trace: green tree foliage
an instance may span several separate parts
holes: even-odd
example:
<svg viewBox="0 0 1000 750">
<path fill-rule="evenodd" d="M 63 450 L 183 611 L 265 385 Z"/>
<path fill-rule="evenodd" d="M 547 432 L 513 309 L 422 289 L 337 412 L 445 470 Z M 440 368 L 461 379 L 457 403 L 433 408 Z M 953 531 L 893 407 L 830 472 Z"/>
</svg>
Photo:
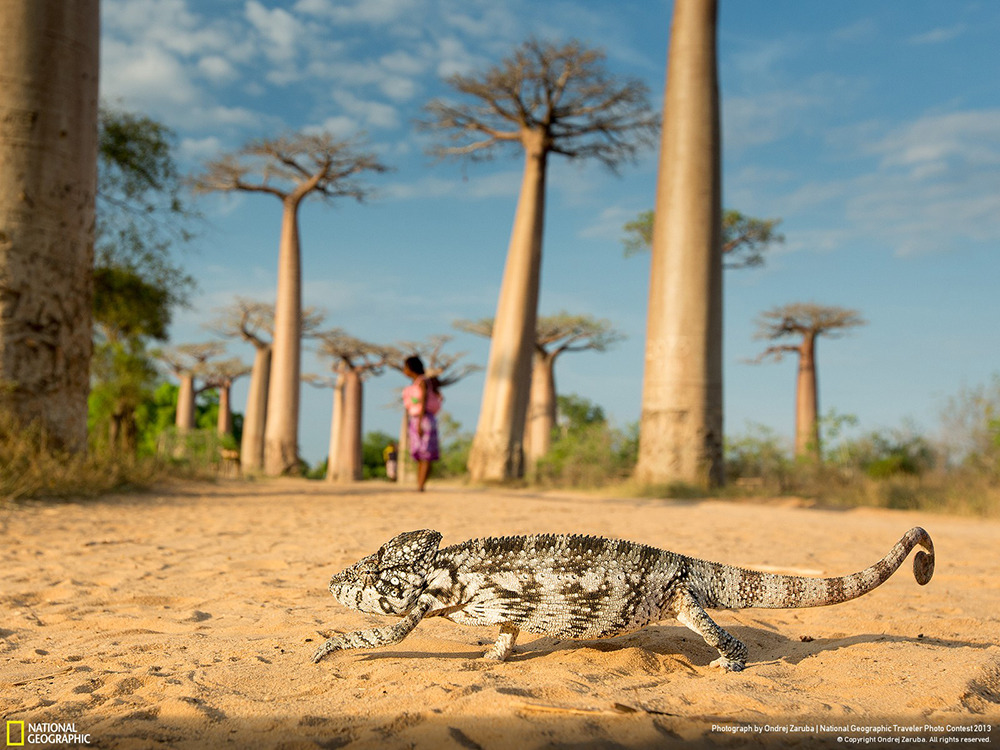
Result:
<svg viewBox="0 0 1000 750">
<path fill-rule="evenodd" d="M 724 264 L 725 268 L 744 268 L 764 265 L 764 253 L 770 245 L 784 242 L 784 236 L 776 231 L 781 219 L 760 219 L 747 216 L 736 210 L 728 209 L 723 211 L 722 234 Z M 625 224 L 623 228 L 625 232 L 623 239 L 624 253 L 626 257 L 650 250 L 652 243 L 654 211 L 646 211 L 639 214 L 636 219 Z"/>
<path fill-rule="evenodd" d="M 791 446 L 772 429 L 762 424 L 750 423 L 745 433 L 726 437 L 724 446 L 725 464 L 727 484 L 745 484 L 751 486 L 756 483 L 769 488 L 781 490 L 785 489 L 794 467 L 794 462 L 791 457 Z"/>
<path fill-rule="evenodd" d="M 139 451 L 141 406 L 152 398 L 157 375 L 148 347 L 152 341 L 166 341 L 173 308 L 186 303 L 195 282 L 170 258 L 172 245 L 190 239 L 189 225 L 196 216 L 184 203 L 182 183 L 172 156 L 172 134 L 166 127 L 148 117 L 104 107 L 100 113 L 97 231 L 94 277 L 95 284 L 93 306 L 96 337 L 91 370 L 92 380 L 88 424 L 94 443 L 129 452 Z"/>
<path fill-rule="evenodd" d="M 95 269 L 114 268 L 129 270 L 143 282 L 165 292 L 169 307 L 186 303 L 195 282 L 171 257 L 172 246 L 189 241 L 197 214 L 187 206 L 185 188 L 173 157 L 173 133 L 164 125 L 146 116 L 102 106 L 99 119 L 97 235 L 95 245 Z M 99 297 L 107 291 L 98 284 L 94 295 Z"/>
<path fill-rule="evenodd" d="M 602 407 L 578 395 L 557 396 L 558 410 L 557 426 L 550 451 L 537 462 L 536 480 L 543 484 L 577 487 L 593 487 L 624 479 L 630 474 L 637 458 L 638 442 L 638 427 L 634 425 L 623 431 L 609 425 Z"/>
<path fill-rule="evenodd" d="M 440 477 L 458 477 L 466 474 L 469 453 L 471 449 L 473 437 L 472 433 L 465 431 L 460 423 L 446 411 L 440 411 L 437 416 L 441 449 L 441 461 L 435 468 L 435 476 Z"/>
<path fill-rule="evenodd" d="M 386 479 L 386 474 L 384 456 L 384 450 L 388 445 L 397 443 L 397 439 L 387 433 L 379 431 L 365 433 L 362 444 L 363 479 L 370 479 L 377 478 Z"/>
</svg>

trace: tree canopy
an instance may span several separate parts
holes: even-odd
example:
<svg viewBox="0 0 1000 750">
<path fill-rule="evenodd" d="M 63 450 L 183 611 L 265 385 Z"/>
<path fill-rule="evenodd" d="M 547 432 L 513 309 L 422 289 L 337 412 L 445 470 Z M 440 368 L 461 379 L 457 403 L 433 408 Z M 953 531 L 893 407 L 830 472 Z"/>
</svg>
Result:
<svg viewBox="0 0 1000 750">
<path fill-rule="evenodd" d="M 541 133 L 543 150 L 572 158 L 595 158 L 611 169 L 634 157 L 640 147 L 651 145 L 660 120 L 649 108 L 647 87 L 639 80 L 614 77 L 604 69 L 604 52 L 586 48 L 576 39 L 560 45 L 529 38 L 511 56 L 481 72 L 469 75 L 453 74 L 446 82 L 465 100 L 435 99 L 426 106 L 427 118 L 418 124 L 423 128 L 447 132 L 446 141 L 431 150 L 438 157 L 491 158 L 510 144 L 521 145 L 526 132 Z"/>
<path fill-rule="evenodd" d="M 326 200 L 347 196 L 361 202 L 371 194 L 371 188 L 360 179 L 363 172 L 384 172 L 389 169 L 379 161 L 374 153 L 359 150 L 360 145 L 356 140 L 340 139 L 328 133 L 291 133 L 272 138 L 252 140 L 236 152 L 208 162 L 203 172 L 192 179 L 193 190 L 200 193 L 234 191 L 259 192 L 273 195 L 281 199 L 314 197 Z"/>
<path fill-rule="evenodd" d="M 95 248 L 95 321 L 122 329 L 123 317 L 141 289 L 155 296 L 136 308 L 139 324 L 124 327 L 145 329 L 140 333 L 163 341 L 173 307 L 187 303 L 196 283 L 171 256 L 172 248 L 191 239 L 198 214 L 188 206 L 185 186 L 173 157 L 173 132 L 151 117 L 103 106 L 99 114 L 97 221 Z"/>
<path fill-rule="evenodd" d="M 771 244 L 784 242 L 784 236 L 776 230 L 782 219 L 760 219 L 747 216 L 736 210 L 728 209 L 723 211 L 722 228 L 722 249 L 725 268 L 744 268 L 764 265 L 764 253 Z M 636 219 L 625 224 L 623 228 L 625 232 L 623 239 L 624 255 L 628 257 L 650 249 L 652 242 L 654 211 L 646 211 L 639 214 Z"/>
<path fill-rule="evenodd" d="M 814 337 L 822 335 L 832 338 L 840 337 L 847 329 L 868 324 L 857 310 L 834 306 L 827 306 L 811 303 L 792 303 L 770 309 L 761 313 L 757 320 L 758 329 L 754 338 L 766 340 L 777 341 L 796 336 L 810 336 Z M 758 361 L 768 358 L 780 360 L 785 353 L 796 353 L 800 351 L 800 345 L 784 344 L 777 344 L 769 347 L 758 357 Z"/>
<path fill-rule="evenodd" d="M 573 315 L 564 311 L 553 315 L 539 317 L 536 322 L 535 347 L 539 351 L 555 356 L 568 351 L 583 351 L 590 350 L 602 352 L 625 338 L 624 334 L 614 328 L 610 321 L 603 319 L 597 319 L 589 315 Z M 488 338 L 492 336 L 494 321 L 492 317 L 476 320 L 459 320 L 454 323 L 455 327 L 464 331 Z"/>
</svg>

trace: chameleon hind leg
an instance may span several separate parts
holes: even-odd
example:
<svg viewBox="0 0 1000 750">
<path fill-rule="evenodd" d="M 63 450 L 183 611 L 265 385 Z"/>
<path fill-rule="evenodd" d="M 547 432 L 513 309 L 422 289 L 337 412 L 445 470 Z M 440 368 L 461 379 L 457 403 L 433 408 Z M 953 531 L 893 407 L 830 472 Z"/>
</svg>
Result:
<svg viewBox="0 0 1000 750">
<path fill-rule="evenodd" d="M 690 629 L 701 636 L 708 645 L 718 650 L 720 657 L 711 662 L 711 666 L 719 667 L 727 671 L 743 671 L 748 651 L 747 646 L 729 633 L 715 622 L 689 592 L 684 592 L 675 598 L 672 609 L 677 620 Z"/>
<path fill-rule="evenodd" d="M 496 641 L 492 647 L 484 654 L 484 658 L 490 660 L 503 661 L 507 659 L 513 651 L 514 645 L 520 629 L 508 623 L 503 623 L 500 628 L 500 632 Z"/>
</svg>

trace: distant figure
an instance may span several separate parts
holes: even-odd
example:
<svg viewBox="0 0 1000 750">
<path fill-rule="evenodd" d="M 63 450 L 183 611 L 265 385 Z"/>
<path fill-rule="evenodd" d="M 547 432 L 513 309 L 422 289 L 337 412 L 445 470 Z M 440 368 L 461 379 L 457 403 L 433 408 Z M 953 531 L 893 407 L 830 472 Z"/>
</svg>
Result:
<svg viewBox="0 0 1000 750">
<path fill-rule="evenodd" d="M 436 378 L 426 376 L 422 360 L 417 356 L 411 356 L 404 362 L 404 373 L 414 381 L 403 390 L 403 399 L 408 418 L 408 431 L 409 447 L 411 455 L 418 465 L 418 491 L 424 491 L 426 482 L 431 472 L 431 463 L 440 459 L 438 432 L 435 415 L 439 412 L 443 401 Z"/>
<path fill-rule="evenodd" d="M 384 448 L 383 455 L 387 478 L 391 481 L 396 481 L 397 475 L 397 463 L 398 453 L 396 443 L 390 443 Z"/>
</svg>

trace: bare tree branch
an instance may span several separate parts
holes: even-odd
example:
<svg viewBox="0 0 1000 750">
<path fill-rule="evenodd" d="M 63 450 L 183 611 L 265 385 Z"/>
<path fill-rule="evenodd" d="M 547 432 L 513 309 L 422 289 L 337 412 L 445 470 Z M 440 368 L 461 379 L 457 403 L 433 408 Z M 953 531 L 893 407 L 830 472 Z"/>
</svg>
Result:
<svg viewBox="0 0 1000 750">
<path fill-rule="evenodd" d="M 563 311 L 555 315 L 539 317 L 536 324 L 535 347 L 539 352 L 555 356 L 568 351 L 604 351 L 614 344 L 625 339 L 625 335 L 613 327 L 609 320 L 596 319 L 588 315 L 572 315 Z M 485 318 L 478 320 L 458 320 L 453 324 L 457 329 L 488 338 L 492 336 L 494 322 L 492 318 Z"/>
<path fill-rule="evenodd" d="M 825 306 L 814 303 L 792 303 L 765 311 L 758 316 L 758 329 L 754 337 L 758 339 L 777 340 L 795 335 L 822 335 L 833 338 L 843 335 L 843 330 L 868 324 L 857 310 L 833 306 Z"/>
<path fill-rule="evenodd" d="M 635 79 L 619 79 L 605 72 L 603 52 L 584 48 L 578 40 L 560 46 L 531 39 L 520 46 L 513 55 L 479 74 L 450 76 L 446 82 L 464 98 L 459 103 L 437 98 L 425 107 L 427 118 L 419 122 L 418 127 L 439 132 L 444 140 L 430 152 L 439 157 L 491 158 L 506 144 L 523 142 L 527 132 L 541 133 L 545 150 L 571 158 L 595 158 L 614 171 L 624 161 L 632 160 L 640 149 L 653 144 L 660 118 L 649 109 L 647 86 Z"/>
<path fill-rule="evenodd" d="M 472 373 L 483 369 L 480 365 L 469 363 L 459 365 L 460 360 L 467 356 L 467 352 L 443 353 L 444 346 L 452 340 L 451 335 L 433 335 L 425 342 L 400 342 L 395 348 L 396 355 L 387 361 L 388 365 L 402 373 L 404 359 L 411 355 L 420 356 L 425 366 L 426 373 L 437 378 L 440 387 L 447 387 L 453 385 Z"/>
<path fill-rule="evenodd" d="M 267 340 L 273 333 L 274 308 L 272 304 L 257 301 L 237 296 L 230 306 L 216 309 L 216 317 L 205 326 L 218 335 L 228 338 L 241 338 L 259 348 L 267 347 L 271 343 Z M 303 338 L 315 338 L 325 317 L 323 311 L 311 306 L 302 310 L 301 325 L 301 334 Z"/>
<path fill-rule="evenodd" d="M 177 377 L 188 373 L 200 377 L 207 369 L 209 360 L 219 356 L 225 351 L 225 345 L 220 342 L 205 342 L 203 343 L 184 344 L 157 351 L 156 355 Z"/>
<path fill-rule="evenodd" d="M 387 364 L 392 348 L 371 343 L 349 335 L 340 329 L 333 329 L 315 335 L 319 342 L 318 352 L 322 355 L 331 358 L 336 362 L 356 372 L 363 377 L 379 375 Z"/>
<path fill-rule="evenodd" d="M 355 140 L 340 140 L 329 134 L 294 133 L 272 138 L 251 141 L 234 154 L 228 154 L 207 163 L 204 172 L 191 180 L 192 189 L 197 193 L 240 191 L 272 194 L 282 200 L 298 200 L 315 195 L 327 200 L 348 196 L 361 202 L 371 194 L 371 189 L 358 178 L 364 172 L 382 173 L 389 170 L 373 153 L 359 151 Z"/>
<path fill-rule="evenodd" d="M 216 388 L 229 387 L 239 378 L 250 373 L 252 368 L 237 357 L 224 360 L 212 362 L 206 362 L 202 374 L 205 384 L 204 388 Z"/>
</svg>

